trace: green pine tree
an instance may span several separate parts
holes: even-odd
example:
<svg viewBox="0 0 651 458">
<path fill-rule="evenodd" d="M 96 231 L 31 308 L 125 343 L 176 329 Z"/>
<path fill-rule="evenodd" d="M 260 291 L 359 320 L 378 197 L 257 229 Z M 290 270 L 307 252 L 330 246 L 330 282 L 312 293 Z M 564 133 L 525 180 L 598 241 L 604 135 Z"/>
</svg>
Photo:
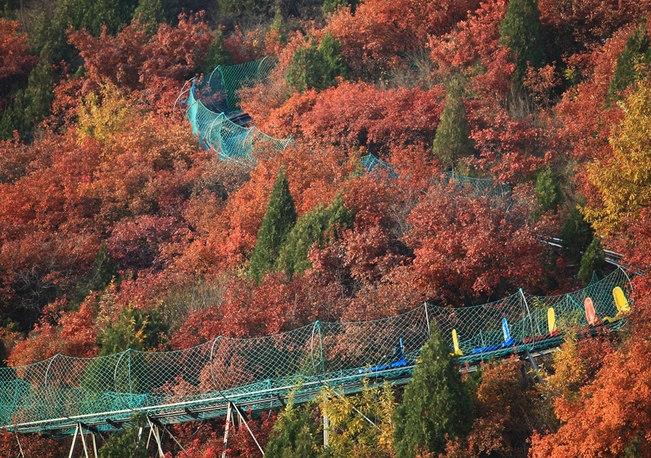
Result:
<svg viewBox="0 0 651 458">
<path fill-rule="evenodd" d="M 605 263 L 605 254 L 599 238 L 595 236 L 583 255 L 581 259 L 580 268 L 578 273 L 578 277 L 584 284 L 588 284 L 592 278 L 593 272 L 599 276 L 603 276 L 603 270 Z"/>
<path fill-rule="evenodd" d="M 85 28 L 94 36 L 100 36 L 104 24 L 109 34 L 115 34 L 124 26 L 129 24 L 139 3 L 138 0 L 63 0 L 57 9 L 56 16 L 60 16 L 55 21 L 71 25 L 78 30 Z"/>
<path fill-rule="evenodd" d="M 91 291 L 101 291 L 113 281 L 118 276 L 118 264 L 112 262 L 107 250 L 106 243 L 103 241 L 93 262 L 90 274 L 86 277 L 79 281 L 76 287 L 76 299 L 71 302 L 71 306 L 75 307 L 81 304 Z"/>
<path fill-rule="evenodd" d="M 639 22 L 637 29 L 628 38 L 624 49 L 618 57 L 614 74 L 609 87 L 608 100 L 611 101 L 619 98 L 621 93 L 637 79 L 641 76 L 640 72 L 636 70 L 636 65 L 651 62 L 651 50 L 649 37 L 646 30 L 646 17 L 642 17 Z"/>
<path fill-rule="evenodd" d="M 357 0 L 324 0 L 323 9 L 326 14 L 334 13 L 339 6 L 350 6 L 353 13 L 355 12 L 355 8 L 357 4 Z"/>
<path fill-rule="evenodd" d="M 431 337 L 422 349 L 420 357 L 421 361 L 414 370 L 412 379 L 405 389 L 402 404 L 396 408 L 394 419 L 394 449 L 398 458 L 412 458 L 416 456 L 416 448 L 425 448 L 436 456 L 444 451 L 446 443 L 446 434 L 451 439 L 463 435 L 470 429 L 472 413 L 470 397 L 461 379 L 460 373 L 451 360 L 449 348 L 435 323 L 431 324 Z"/>
<path fill-rule="evenodd" d="M 293 53 L 288 69 L 287 82 L 289 87 L 302 93 L 308 89 L 313 88 L 320 90 L 336 85 L 336 77 L 345 77 L 349 71 L 348 67 L 341 57 L 340 52 L 340 44 L 329 32 L 326 33 L 318 46 L 314 41 L 307 47 L 300 48 Z"/>
<path fill-rule="evenodd" d="M 226 48 L 225 42 L 222 29 L 220 27 L 216 32 L 214 37 L 209 47 L 207 56 L 201 71 L 206 75 L 210 74 L 212 72 L 220 65 L 232 65 L 232 60 Z"/>
<path fill-rule="evenodd" d="M 543 213 L 550 210 L 554 210 L 555 213 L 561 201 L 561 192 L 557 181 L 552 170 L 549 166 L 545 166 L 538 175 L 536 182 L 535 189 L 536 201 L 538 205 L 540 213 Z"/>
<path fill-rule="evenodd" d="M 353 220 L 352 212 L 344 206 L 342 196 L 337 196 L 331 204 L 326 208 L 321 204 L 300 218 L 289 233 L 287 239 L 280 252 L 276 266 L 276 270 L 283 270 L 291 278 L 293 274 L 302 272 L 312 266 L 307 256 L 310 249 L 316 242 L 320 248 L 325 246 L 328 234 L 334 237 L 343 228 L 352 226 Z"/>
<path fill-rule="evenodd" d="M 277 40 L 282 43 L 286 43 L 287 39 L 287 33 L 284 24 L 284 19 L 280 7 L 277 7 L 274 14 L 274 19 L 269 29 L 278 32 Z"/>
<path fill-rule="evenodd" d="M 289 189 L 289 185 L 283 169 L 281 169 L 278 174 L 273 187 L 265 216 L 258 234 L 257 242 L 252 255 L 250 266 L 250 274 L 258 283 L 266 272 L 272 271 L 282 247 L 289 233 L 294 226 L 297 218 L 294 202 Z"/>
<path fill-rule="evenodd" d="M 319 437 L 318 425 L 315 423 L 309 403 L 308 405 L 295 406 L 291 397 L 288 405 L 278 418 L 274 425 L 265 450 L 265 457 L 270 458 L 318 458 L 320 455 L 320 448 L 317 444 Z"/>
<path fill-rule="evenodd" d="M 521 84 L 526 74 L 527 65 L 536 68 L 542 67 L 546 60 L 541 32 L 540 15 L 536 0 L 510 0 L 505 16 L 500 25 L 501 43 L 511 50 L 513 60 L 516 65 L 513 75 L 513 81 Z"/>
<path fill-rule="evenodd" d="M 131 421 L 132 424 L 126 427 L 121 431 L 112 434 L 106 442 L 98 451 L 99 458 L 149 458 L 146 446 L 147 442 L 146 437 L 140 437 L 139 428 L 147 426 L 147 420 L 145 414 L 136 414 Z"/>
<path fill-rule="evenodd" d="M 138 5 L 135 10 L 133 15 L 134 19 L 139 19 L 140 23 L 146 25 L 148 33 L 152 35 L 157 31 L 158 24 L 163 23 L 168 23 L 171 19 L 171 9 L 169 0 L 139 0 Z"/>
<path fill-rule="evenodd" d="M 561 232 L 561 236 L 564 256 L 569 260 L 576 263 L 580 262 L 582 254 L 590 244 L 594 236 L 594 231 L 588 222 L 586 222 L 578 208 L 575 208 L 570 214 L 566 223 Z"/>
<path fill-rule="evenodd" d="M 218 0 L 217 4 L 218 3 L 221 13 L 227 15 L 238 15 L 250 13 L 256 6 L 259 2 L 259 0 Z"/>
<path fill-rule="evenodd" d="M 462 99 L 463 87 L 460 81 L 456 79 L 450 82 L 439 124 L 437 128 L 432 148 L 434 155 L 438 157 L 445 169 L 454 169 L 458 164 L 459 159 L 474 155 L 474 150 L 473 143 L 470 137 L 470 127 L 468 123 L 466 110 Z"/>
<path fill-rule="evenodd" d="M 54 98 L 53 91 L 56 79 L 56 75 L 52 69 L 52 56 L 47 46 L 41 53 L 39 62 L 29 75 L 27 89 L 18 92 L 8 108 L 3 112 L 0 121 L 0 139 L 8 139 L 13 138 L 13 131 L 17 130 L 22 137 L 27 136 L 38 123 L 42 121 L 49 115 L 52 102 Z"/>
<path fill-rule="evenodd" d="M 129 306 L 122 310 L 115 323 L 111 323 L 102 331 L 98 337 L 98 343 L 101 348 L 100 356 L 110 355 L 124 351 L 128 349 L 137 350 L 154 350 L 159 346 L 160 338 L 167 330 L 163 322 L 161 314 L 156 309 L 150 309 L 146 310 Z"/>
</svg>

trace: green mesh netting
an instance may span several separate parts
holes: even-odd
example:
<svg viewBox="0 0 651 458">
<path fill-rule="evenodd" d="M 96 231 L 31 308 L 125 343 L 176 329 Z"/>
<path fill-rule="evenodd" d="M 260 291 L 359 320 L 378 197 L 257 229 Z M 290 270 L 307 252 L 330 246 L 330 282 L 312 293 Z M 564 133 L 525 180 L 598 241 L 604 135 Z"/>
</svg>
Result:
<svg viewBox="0 0 651 458">
<path fill-rule="evenodd" d="M 0 420 L 5 428 L 22 432 L 53 431 L 59 434 L 72 433 L 77 422 L 108 429 L 113 422 L 127 421 L 137 409 L 168 423 L 199 420 L 223 415 L 228 401 L 257 410 L 278 406 L 289 391 L 300 385 L 296 395 L 297 402 L 314 397 L 325 384 L 341 386 L 350 393 L 360 389 L 362 378 L 376 377 L 405 383 L 429 334 L 429 323 L 435 321 L 452 347 L 451 330 L 456 329 L 463 354 L 458 361 L 463 364 L 525 350 L 539 350 L 560 344 L 560 334 L 549 334 L 547 324 L 548 308 L 553 307 L 560 326 L 570 329 L 575 326 L 589 332 L 582 303 L 588 297 L 592 298 L 598 318 L 617 315 L 612 292 L 617 285 L 625 289 L 629 283 L 627 275 L 620 269 L 601 280 L 569 294 L 547 297 L 529 295 L 521 291 L 497 302 L 466 308 L 447 308 L 425 304 L 405 314 L 375 321 L 344 323 L 319 322 L 285 333 L 257 338 L 241 339 L 218 337 L 207 343 L 188 349 L 169 352 L 142 352 L 129 350 L 118 354 L 95 358 L 77 358 L 61 355 L 27 366 L 0 368 Z M 505 337 L 505 325 L 510 333 Z"/>
<path fill-rule="evenodd" d="M 388 176 L 390 178 L 397 178 L 397 175 L 392 167 L 387 163 L 379 159 L 373 154 L 368 154 L 359 158 L 362 166 L 367 173 L 377 173 Z"/>
<path fill-rule="evenodd" d="M 477 178 L 460 175 L 452 171 L 442 173 L 442 180 L 457 187 L 461 190 L 467 191 L 475 195 L 486 195 L 494 197 L 509 197 L 511 193 L 511 188 L 509 185 L 496 183 L 492 178 Z"/>
<path fill-rule="evenodd" d="M 218 152 L 220 159 L 244 161 L 251 160 L 253 152 L 261 153 L 268 150 L 281 150 L 287 147 L 291 139 L 276 139 L 265 134 L 255 127 L 243 127 L 230 120 L 228 115 L 239 110 L 238 90 L 244 87 L 250 87 L 266 78 L 275 64 L 273 59 L 265 59 L 232 66 L 218 66 L 209 76 L 193 81 L 186 100 L 186 114 L 195 135 L 199 137 L 199 143 L 203 148 L 212 149 Z"/>
</svg>

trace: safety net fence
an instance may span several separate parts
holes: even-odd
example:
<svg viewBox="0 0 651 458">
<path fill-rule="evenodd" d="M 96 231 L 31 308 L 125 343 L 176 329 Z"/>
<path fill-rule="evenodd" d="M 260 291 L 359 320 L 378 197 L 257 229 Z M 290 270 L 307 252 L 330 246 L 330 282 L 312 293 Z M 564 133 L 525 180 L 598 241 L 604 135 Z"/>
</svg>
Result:
<svg viewBox="0 0 651 458">
<path fill-rule="evenodd" d="M 263 133 L 256 127 L 247 127 L 239 125 L 231 120 L 232 114 L 238 112 L 240 100 L 238 93 L 240 89 L 264 82 L 275 65 L 275 61 L 269 57 L 259 60 L 231 66 L 219 66 L 209 75 L 193 79 L 186 98 L 181 102 L 185 105 L 186 115 L 192 127 L 193 134 L 197 136 L 201 147 L 216 150 L 221 160 L 249 161 L 253 159 L 253 152 L 260 153 L 270 150 L 282 150 L 290 143 L 292 139 L 277 139 Z"/>
<path fill-rule="evenodd" d="M 408 379 L 423 346 L 428 339 L 433 326 L 437 326 L 449 343 L 451 352 L 456 350 L 458 364 L 470 363 L 524 351 L 537 351 L 560 344 L 562 338 L 558 328 L 592 330 L 611 320 L 610 326 L 618 326 L 621 322 L 613 290 L 626 291 L 629 283 L 626 273 L 619 268 L 603 279 L 575 292 L 557 296 L 533 296 L 520 291 L 499 301 L 471 307 L 451 308 L 425 304 L 407 313 L 384 319 L 362 322 L 316 322 L 289 332 L 257 338 L 228 338 L 219 336 L 204 344 L 183 350 L 164 352 L 144 352 L 129 350 L 114 355 L 92 358 L 78 358 L 58 354 L 48 359 L 31 365 L 0 368 L 0 420 L 7 429 L 23 432 L 47 431 L 57 434 L 72 434 L 77 423 L 108 429 L 131 418 L 135 411 L 142 411 L 167 423 L 206 419 L 223 415 L 228 402 L 260 410 L 280 405 L 291 390 L 295 390 L 300 401 L 314 397 L 324 385 L 350 387 L 352 393 L 365 378 Z M 586 315 L 588 297 L 594 306 L 595 318 Z M 555 329 L 549 328 L 552 314 L 555 318 Z"/>
</svg>

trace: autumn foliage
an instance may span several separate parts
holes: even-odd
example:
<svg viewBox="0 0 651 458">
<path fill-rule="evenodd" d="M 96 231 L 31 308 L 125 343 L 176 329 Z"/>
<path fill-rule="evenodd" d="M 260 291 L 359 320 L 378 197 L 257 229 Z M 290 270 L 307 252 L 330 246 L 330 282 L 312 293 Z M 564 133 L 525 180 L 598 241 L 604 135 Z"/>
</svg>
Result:
<svg viewBox="0 0 651 458">
<path fill-rule="evenodd" d="M 520 42 L 506 37 L 523 18 L 508 0 L 372 0 L 338 3 L 323 14 L 323 1 L 279 2 L 235 1 L 227 14 L 202 1 L 163 4 L 170 21 L 145 25 L 137 18 L 119 28 L 75 29 L 57 15 L 47 27 L 33 27 L 37 6 L 30 4 L 26 15 L 11 1 L 0 3 L 0 111 L 4 129 L 20 113 L 0 143 L 0 333 L 7 365 L 23 365 L 61 354 L 90 358 L 129 340 L 128 332 L 149 329 L 154 335 L 137 335 L 144 348 L 183 349 L 224 337 L 255 337 L 288 331 L 312 322 L 380 319 L 411 310 L 426 301 L 446 307 L 465 307 L 503 298 L 520 290 L 548 296 L 575 288 L 582 246 L 558 248 L 547 242 L 582 214 L 602 247 L 621 253 L 632 274 L 648 272 L 651 231 L 650 81 L 647 44 L 651 25 L 640 18 L 651 9 L 650 0 L 540 0 L 526 20 L 540 28 L 535 53 L 522 60 Z M 651 284 L 646 274 L 634 277 L 633 311 L 622 333 L 574 339 L 582 330 L 570 330 L 557 355 L 543 362 L 543 373 L 532 375 L 515 358 L 481 368 L 481 377 L 464 381 L 473 390 L 475 417 L 459 438 L 437 438 L 437 449 L 447 456 L 645 456 L 651 454 L 648 356 L 651 313 Z M 272 55 L 278 63 L 265 81 L 250 84 L 239 92 L 242 108 L 264 134 L 293 140 L 284 151 L 255 151 L 250 162 L 220 161 L 214 150 L 200 148 L 183 116 L 190 78 L 213 70 L 207 66 L 244 62 Z M 171 446 L 170 456 L 214 457 L 223 450 L 223 421 L 174 428 L 188 454 Z M 54 440 L 32 435 L 22 444 L 26 456 L 62 456 Z M 229 456 L 254 457 L 260 452 L 240 426 L 229 444 Z M 502 185 L 504 193 L 482 192 L 443 173 L 449 170 Z M 249 420 L 257 437 L 266 442 L 277 414 L 251 412 Z M 5 432 L 0 438 L 1 455 L 17 455 L 15 438 Z M 273 183 L 282 174 L 284 204 L 279 206 Z M 361 162 L 371 153 L 379 162 L 368 171 Z M 346 441 L 345 450 L 370 450 Z M 165 390 L 189 388 L 184 381 Z M 545 201 L 544 184 L 554 195 Z"/>
</svg>

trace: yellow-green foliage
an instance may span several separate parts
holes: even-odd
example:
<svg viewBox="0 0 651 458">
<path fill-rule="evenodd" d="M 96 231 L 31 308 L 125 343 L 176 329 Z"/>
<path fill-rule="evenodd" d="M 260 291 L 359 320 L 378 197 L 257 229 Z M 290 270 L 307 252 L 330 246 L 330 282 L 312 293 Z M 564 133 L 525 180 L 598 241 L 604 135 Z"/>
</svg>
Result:
<svg viewBox="0 0 651 458">
<path fill-rule="evenodd" d="M 134 116 L 132 104 L 125 96 L 121 94 L 117 87 L 111 84 L 107 83 L 102 85 L 99 93 L 92 92 L 84 98 L 78 110 L 78 137 L 80 144 L 89 137 L 95 138 L 98 142 L 105 143 L 115 133 L 123 130 L 127 124 Z"/>
<path fill-rule="evenodd" d="M 578 400 L 579 390 L 586 380 L 587 370 L 579 354 L 577 340 L 573 333 L 567 333 L 565 339 L 558 352 L 554 353 L 553 358 L 553 371 L 544 371 L 542 375 L 543 383 L 539 389 L 552 405 L 555 399 L 562 397 L 570 401 Z"/>
<path fill-rule="evenodd" d="M 333 388 L 326 387 L 322 392 L 319 399 L 320 410 L 327 415 L 329 423 L 327 457 L 354 457 L 358 458 L 371 457 L 392 457 L 393 435 L 393 411 L 396 405 L 392 387 L 387 384 L 381 387 L 371 387 L 366 380 L 362 392 L 355 396 L 344 396 Z"/>
<path fill-rule="evenodd" d="M 600 235 L 607 235 L 615 229 L 627 218 L 634 218 L 641 209 L 647 206 L 651 198 L 651 79 L 639 82 L 622 106 L 625 112 L 625 118 L 614 130 L 610 143 L 613 149 L 613 157 L 593 162 L 589 168 L 589 179 L 599 192 L 603 204 L 598 207 L 589 206 L 581 209 Z"/>
</svg>

